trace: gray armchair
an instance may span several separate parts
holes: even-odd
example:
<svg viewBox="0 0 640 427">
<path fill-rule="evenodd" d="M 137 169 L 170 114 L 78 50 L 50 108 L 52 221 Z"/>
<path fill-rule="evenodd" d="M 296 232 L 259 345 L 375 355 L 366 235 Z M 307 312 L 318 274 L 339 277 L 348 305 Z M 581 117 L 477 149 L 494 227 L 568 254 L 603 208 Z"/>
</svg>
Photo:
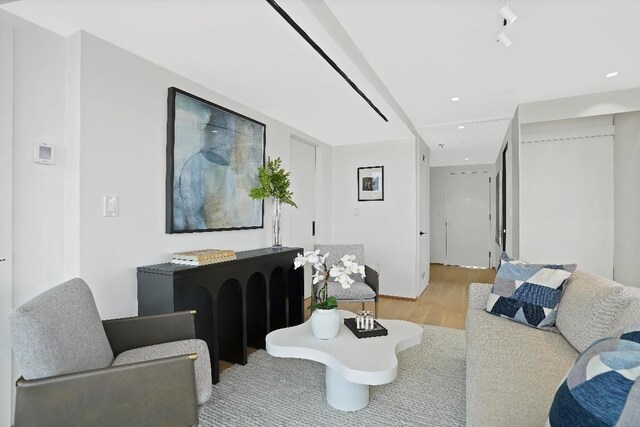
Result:
<svg viewBox="0 0 640 427">
<path fill-rule="evenodd" d="M 363 278 L 359 275 L 351 275 L 355 281 L 350 288 L 344 289 L 338 282 L 329 282 L 328 287 L 328 294 L 335 297 L 340 302 L 358 302 L 362 303 L 363 311 L 365 302 L 375 302 L 374 314 L 377 318 L 378 312 L 379 273 L 370 267 L 366 266 L 364 254 L 364 246 L 361 244 L 347 244 L 335 245 L 315 244 L 314 249 L 319 250 L 322 255 L 329 253 L 327 260 L 327 266 L 336 265 L 344 255 L 356 255 L 356 262 L 360 265 L 365 265 L 365 277 Z M 316 303 L 318 291 L 317 285 L 313 285 L 312 294 L 312 302 Z"/>
<path fill-rule="evenodd" d="M 17 381 L 15 426 L 192 426 L 198 424 L 198 405 L 206 402 L 211 394 L 211 378 L 209 354 L 206 343 L 195 339 L 193 313 L 189 312 L 101 321 L 90 289 L 82 279 L 73 279 L 42 294 L 12 311 L 9 317 L 12 346 L 23 376 Z"/>
</svg>

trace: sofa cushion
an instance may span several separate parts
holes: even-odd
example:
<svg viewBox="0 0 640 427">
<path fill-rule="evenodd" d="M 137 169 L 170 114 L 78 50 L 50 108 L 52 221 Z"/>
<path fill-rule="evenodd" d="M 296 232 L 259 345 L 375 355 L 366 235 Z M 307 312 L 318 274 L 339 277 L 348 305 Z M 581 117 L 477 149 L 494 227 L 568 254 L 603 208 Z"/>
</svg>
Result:
<svg viewBox="0 0 640 427">
<path fill-rule="evenodd" d="M 549 415 L 549 424 L 553 427 L 588 426 L 638 426 L 640 411 L 640 324 L 626 328 L 618 337 L 599 340 L 590 346 L 578 359 L 556 393 Z"/>
<path fill-rule="evenodd" d="M 622 330 L 633 324 L 640 324 L 640 288 L 637 288 L 625 286 L 622 291 L 622 300 L 628 300 L 628 303 L 618 316 L 608 336 L 619 336 Z"/>
<path fill-rule="evenodd" d="M 354 255 L 356 258 L 355 262 L 359 265 L 365 266 L 364 245 L 360 244 L 345 244 L 331 245 L 317 244 L 313 246 L 315 250 L 320 250 L 321 256 L 327 253 L 329 254 L 326 260 L 328 268 L 339 263 L 341 259 L 344 255 Z M 364 277 L 357 273 L 351 275 L 351 278 L 356 281 L 364 282 Z"/>
<path fill-rule="evenodd" d="M 619 316 L 629 303 L 629 296 L 623 292 L 623 286 L 617 283 L 599 276 L 582 271 L 577 270 L 567 282 L 565 286 L 565 293 L 559 305 L 556 326 L 565 337 L 579 352 L 583 352 L 587 347 L 597 340 L 609 335 Z"/>
<path fill-rule="evenodd" d="M 341 284 L 337 282 L 328 282 L 328 294 L 335 297 L 339 300 L 352 300 L 356 301 L 369 300 L 374 301 L 376 294 L 373 289 L 363 282 L 356 281 L 351 284 L 349 288 L 343 288 Z"/>
<path fill-rule="evenodd" d="M 191 339 L 137 348 L 120 353 L 113 362 L 113 366 L 125 365 L 135 363 L 183 355 L 193 354 L 197 354 L 198 358 L 194 361 L 197 394 L 198 398 L 198 404 L 201 405 L 208 401 L 212 392 L 210 357 L 207 345 L 204 341 L 196 339 Z"/>
<path fill-rule="evenodd" d="M 554 394 L 567 371 L 579 355 L 575 350 L 561 335 L 529 327 L 494 316 L 482 310 L 468 310 L 466 322 L 467 350 L 467 426 L 540 426 L 545 424 Z"/>
<path fill-rule="evenodd" d="M 23 377 L 28 380 L 37 379 L 90 370 L 109 367 L 114 359 L 113 353 L 105 332 L 90 289 L 82 279 L 77 278 L 68 281 L 45 292 L 11 311 L 9 317 L 9 323 L 12 347 Z"/>
<path fill-rule="evenodd" d="M 558 305 L 562 297 L 564 284 L 576 268 L 575 264 L 560 265 L 550 264 L 528 264 L 520 260 L 511 259 L 503 252 L 501 259 L 501 264 L 496 276 L 495 282 L 487 303 L 487 311 L 493 314 L 508 318 L 524 324 L 538 328 L 550 327 L 555 323 Z"/>
</svg>

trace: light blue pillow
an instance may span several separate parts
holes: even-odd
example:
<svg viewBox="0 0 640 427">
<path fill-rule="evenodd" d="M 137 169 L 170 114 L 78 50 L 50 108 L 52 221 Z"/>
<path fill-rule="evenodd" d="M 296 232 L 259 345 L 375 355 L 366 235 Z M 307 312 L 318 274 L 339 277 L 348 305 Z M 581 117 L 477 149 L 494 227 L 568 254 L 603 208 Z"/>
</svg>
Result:
<svg viewBox="0 0 640 427">
<path fill-rule="evenodd" d="M 566 281 L 576 269 L 576 264 L 561 265 L 551 264 L 528 264 L 520 260 L 511 258 L 504 252 L 501 257 L 501 261 L 491 293 L 487 303 L 487 312 L 508 318 L 526 325 L 538 328 L 546 328 L 554 325 L 557 313 L 557 309 L 561 299 Z"/>
</svg>

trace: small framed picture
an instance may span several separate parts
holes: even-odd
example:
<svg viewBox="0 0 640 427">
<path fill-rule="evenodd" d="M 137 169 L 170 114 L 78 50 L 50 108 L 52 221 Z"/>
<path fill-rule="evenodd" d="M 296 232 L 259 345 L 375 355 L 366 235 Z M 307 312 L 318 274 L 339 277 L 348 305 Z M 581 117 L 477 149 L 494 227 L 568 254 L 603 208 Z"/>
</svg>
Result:
<svg viewBox="0 0 640 427">
<path fill-rule="evenodd" d="M 357 169 L 358 175 L 358 201 L 384 201 L 384 166 L 373 166 L 371 167 L 361 167 Z"/>
</svg>

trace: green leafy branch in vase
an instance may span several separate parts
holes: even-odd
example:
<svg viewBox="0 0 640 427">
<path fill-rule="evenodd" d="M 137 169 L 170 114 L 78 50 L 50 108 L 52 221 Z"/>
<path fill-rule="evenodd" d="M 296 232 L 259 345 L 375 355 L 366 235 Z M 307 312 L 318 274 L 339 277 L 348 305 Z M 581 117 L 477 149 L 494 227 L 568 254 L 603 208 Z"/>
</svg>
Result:
<svg viewBox="0 0 640 427">
<path fill-rule="evenodd" d="M 279 200 L 283 203 L 298 208 L 292 198 L 293 194 L 290 190 L 290 172 L 286 172 L 281 166 L 282 161 L 279 157 L 273 160 L 269 159 L 265 167 L 258 167 L 259 186 L 250 190 L 249 196 L 253 199 L 263 199 L 271 197 Z"/>
</svg>

